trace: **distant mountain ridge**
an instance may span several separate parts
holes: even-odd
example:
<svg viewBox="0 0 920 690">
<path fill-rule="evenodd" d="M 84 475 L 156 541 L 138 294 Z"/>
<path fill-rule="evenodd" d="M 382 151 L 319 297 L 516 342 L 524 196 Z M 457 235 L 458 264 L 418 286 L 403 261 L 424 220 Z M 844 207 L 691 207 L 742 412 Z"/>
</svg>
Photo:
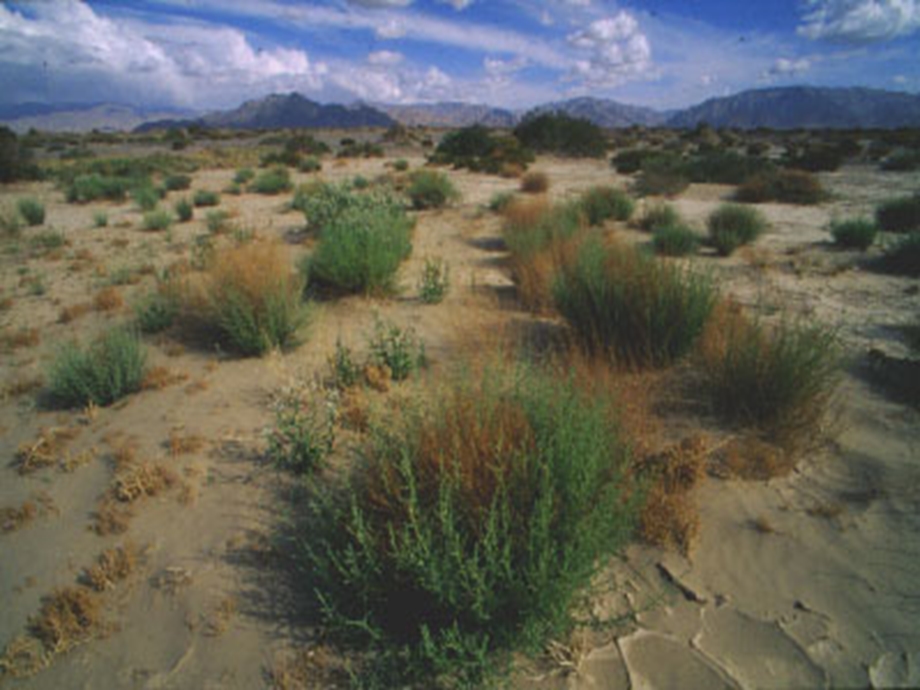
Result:
<svg viewBox="0 0 920 690">
<path fill-rule="evenodd" d="M 297 93 L 277 94 L 245 102 L 236 109 L 214 112 L 197 117 L 174 118 L 168 109 L 157 114 L 127 106 L 107 104 L 60 106 L 32 103 L 0 106 L 0 122 L 22 132 L 31 127 L 53 131 L 87 131 L 91 129 L 133 129 L 140 131 L 193 126 L 238 129 L 389 127 L 398 122 L 408 126 L 462 127 L 478 123 L 492 127 L 514 127 L 522 118 L 546 112 L 559 112 L 589 120 L 604 128 L 626 127 L 634 125 L 691 128 L 703 123 L 716 127 L 791 129 L 798 128 L 879 128 L 920 127 L 920 95 L 864 88 L 833 88 L 798 86 L 752 90 L 709 100 L 686 109 L 668 112 L 596 98 L 585 97 L 547 103 L 523 112 L 482 105 L 457 102 L 399 105 L 357 103 L 349 106 L 316 103 Z"/>
</svg>

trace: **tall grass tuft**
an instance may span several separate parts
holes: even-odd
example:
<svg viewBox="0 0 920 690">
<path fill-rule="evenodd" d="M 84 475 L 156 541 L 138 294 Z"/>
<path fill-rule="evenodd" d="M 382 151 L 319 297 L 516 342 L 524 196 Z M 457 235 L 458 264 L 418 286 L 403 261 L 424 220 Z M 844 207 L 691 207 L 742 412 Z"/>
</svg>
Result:
<svg viewBox="0 0 920 690">
<path fill-rule="evenodd" d="M 679 225 L 683 222 L 679 214 L 675 208 L 669 204 L 657 203 L 647 207 L 638 222 L 638 226 L 643 230 L 649 232 L 653 232 L 659 228 Z"/>
<path fill-rule="evenodd" d="M 309 536 L 300 542 L 310 582 L 330 632 L 375 652 L 362 673 L 386 678 L 387 686 L 481 687 L 502 663 L 497 654 L 516 648 L 535 649 L 571 626 L 571 604 L 608 557 L 616 553 L 631 535 L 639 492 L 627 490 L 628 450 L 610 419 L 606 403 L 544 373 L 487 371 L 425 403 L 404 412 L 376 430 L 366 456 L 338 493 L 316 492 Z"/>
<path fill-rule="evenodd" d="M 733 204 L 724 204 L 710 214 L 707 223 L 710 242 L 721 256 L 730 256 L 738 247 L 751 243 L 766 230 L 766 221 L 762 214 L 754 208 Z"/>
<path fill-rule="evenodd" d="M 92 403 L 101 406 L 106 406 L 139 389 L 145 372 L 145 352 L 136 333 L 123 327 L 118 327 L 104 333 L 85 350 L 74 343 L 67 344 L 57 354 L 48 373 L 48 394 L 53 405 L 65 408 L 84 406 Z"/>
<path fill-rule="evenodd" d="M 427 170 L 418 170 L 410 175 L 410 184 L 407 192 L 415 209 L 422 210 L 442 207 L 458 199 L 460 195 L 447 176 L 442 172 Z"/>
<path fill-rule="evenodd" d="M 876 209 L 875 218 L 880 229 L 887 232 L 900 233 L 906 233 L 920 230 L 920 193 L 912 196 L 893 198 L 882 203 Z"/>
<path fill-rule="evenodd" d="M 618 246 L 604 247 L 598 239 L 592 238 L 582 244 L 574 261 L 564 263 L 554 285 L 553 292 L 557 308 L 569 323 L 582 345 L 591 353 L 609 355 L 618 362 L 631 366 L 664 366 L 689 353 L 702 331 L 716 300 L 714 284 L 709 277 L 690 268 L 662 262 L 636 249 Z"/>
<path fill-rule="evenodd" d="M 656 254 L 675 257 L 693 254 L 698 250 L 699 239 L 696 233 L 685 225 L 672 225 L 660 226 L 653 231 L 652 244 Z"/>
<path fill-rule="evenodd" d="M 45 206 L 35 198 L 29 197 L 18 200 L 17 207 L 19 213 L 29 226 L 38 226 L 43 224 L 45 220 Z"/>
<path fill-rule="evenodd" d="M 580 199 L 580 206 L 587 220 L 590 225 L 601 225 L 605 220 L 612 219 L 626 222 L 631 216 L 634 209 L 634 201 L 623 191 L 612 187 L 602 186 L 595 186 L 584 193 Z"/>
<path fill-rule="evenodd" d="M 289 172 L 286 168 L 279 166 L 262 172 L 251 181 L 248 188 L 250 192 L 266 195 L 275 195 L 292 190 L 292 185 Z"/>
<path fill-rule="evenodd" d="M 865 252 L 876 240 L 878 229 L 873 221 L 861 218 L 831 222 L 830 231 L 835 243 L 841 247 L 858 249 Z"/>
</svg>

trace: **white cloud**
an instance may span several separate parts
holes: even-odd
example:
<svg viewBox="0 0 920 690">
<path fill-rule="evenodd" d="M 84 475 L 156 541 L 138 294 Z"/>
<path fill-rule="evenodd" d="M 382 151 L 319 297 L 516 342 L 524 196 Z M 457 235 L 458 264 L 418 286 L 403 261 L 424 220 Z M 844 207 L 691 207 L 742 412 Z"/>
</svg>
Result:
<svg viewBox="0 0 920 690">
<path fill-rule="evenodd" d="M 388 19 L 387 21 L 376 26 L 375 31 L 378 38 L 383 39 L 396 39 L 404 37 L 407 32 L 406 28 L 402 22 L 395 19 Z"/>
<path fill-rule="evenodd" d="M 806 58 L 802 58 L 794 60 L 783 58 L 778 58 L 774 63 L 765 73 L 764 76 L 781 77 L 787 77 L 796 76 L 810 69 L 812 65 L 810 60 Z"/>
<path fill-rule="evenodd" d="M 381 65 L 390 66 L 399 64 L 404 60 L 404 56 L 400 53 L 386 50 L 381 50 L 370 53 L 367 58 L 368 62 L 373 65 Z"/>
<path fill-rule="evenodd" d="M 585 53 L 585 57 L 577 59 L 569 76 L 592 87 L 610 87 L 647 73 L 652 69 L 651 50 L 648 39 L 639 29 L 638 23 L 634 17 L 625 11 L 620 11 L 617 15 L 592 22 L 587 28 L 569 35 L 568 42 L 573 48 Z"/>
<path fill-rule="evenodd" d="M 405 7 L 412 4 L 413 0 L 347 0 L 351 4 L 373 9 L 384 8 Z"/>
<path fill-rule="evenodd" d="M 461 11 L 467 8 L 472 5 L 475 0 L 438 0 L 444 4 L 448 4 L 454 7 L 454 10 Z"/>
<path fill-rule="evenodd" d="M 867 43 L 909 35 L 920 30 L 920 0 L 806 0 L 803 22 L 798 29 L 799 34 L 811 39 L 823 39 L 851 43 Z"/>
</svg>

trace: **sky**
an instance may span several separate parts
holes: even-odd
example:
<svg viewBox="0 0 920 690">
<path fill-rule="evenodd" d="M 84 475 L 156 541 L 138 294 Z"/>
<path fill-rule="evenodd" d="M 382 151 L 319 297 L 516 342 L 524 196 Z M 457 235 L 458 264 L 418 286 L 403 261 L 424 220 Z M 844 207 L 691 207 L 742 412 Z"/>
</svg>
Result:
<svg viewBox="0 0 920 690">
<path fill-rule="evenodd" d="M 294 91 L 321 102 L 404 103 L 462 101 L 515 109 L 584 95 L 661 109 L 680 108 L 752 88 L 790 85 L 863 86 L 917 93 L 920 89 L 920 0 L 352 0 L 88 0 L 35 0 L 0 3 L 0 103 L 115 102 L 150 108 L 171 107 L 201 111 L 235 107 L 245 100 Z"/>
</svg>

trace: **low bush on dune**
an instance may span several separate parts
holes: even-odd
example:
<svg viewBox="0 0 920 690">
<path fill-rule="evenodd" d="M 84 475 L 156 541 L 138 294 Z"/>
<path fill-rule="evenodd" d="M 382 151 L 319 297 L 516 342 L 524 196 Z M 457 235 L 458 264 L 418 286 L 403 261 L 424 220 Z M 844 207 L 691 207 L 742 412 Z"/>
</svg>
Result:
<svg viewBox="0 0 920 690">
<path fill-rule="evenodd" d="M 252 192 L 265 195 L 275 195 L 290 191 L 292 187 L 289 171 L 283 167 L 275 167 L 270 170 L 264 171 L 258 174 L 250 183 L 248 189 Z"/>
<path fill-rule="evenodd" d="M 412 202 L 413 206 L 416 210 L 424 210 L 443 207 L 459 198 L 459 193 L 446 175 L 438 171 L 424 170 L 418 170 L 410 175 L 410 184 L 407 193 Z"/>
<path fill-rule="evenodd" d="M 193 203 L 195 207 L 208 207 L 217 206 L 220 202 L 220 196 L 217 192 L 206 190 L 197 190 L 193 196 Z"/>
<path fill-rule="evenodd" d="M 835 333 L 822 326 L 802 323 L 785 319 L 774 325 L 748 320 L 738 308 L 722 303 L 708 326 L 700 345 L 700 365 L 712 404 L 718 412 L 730 419 L 768 432 L 786 445 L 806 440 L 818 427 L 838 382 L 842 363 L 841 349 Z"/>
<path fill-rule="evenodd" d="M 715 287 L 709 277 L 690 268 L 662 262 L 634 248 L 616 246 L 604 247 L 596 237 L 582 243 L 574 260 L 563 264 L 554 284 L 553 293 L 557 309 L 568 322 L 580 343 L 587 351 L 612 357 L 615 361 L 630 366 L 661 366 L 669 364 L 688 353 L 701 333 L 715 302 Z"/>
<path fill-rule="evenodd" d="M 171 174 L 166 177 L 163 182 L 164 188 L 168 191 L 180 191 L 189 189 L 192 181 L 190 176 L 182 174 Z"/>
<path fill-rule="evenodd" d="M 656 254 L 675 257 L 684 256 L 695 253 L 699 245 L 700 240 L 693 230 L 684 225 L 673 224 L 659 226 L 653 231 L 652 244 Z"/>
<path fill-rule="evenodd" d="M 862 218 L 831 222 L 830 231 L 836 245 L 845 248 L 852 248 L 864 251 L 870 247 L 875 241 L 878 231 L 876 224 L 870 220 Z"/>
<path fill-rule="evenodd" d="M 766 230 L 766 219 L 755 209 L 734 204 L 724 204 L 717 209 L 709 216 L 707 223 L 710 244 L 715 247 L 719 254 L 723 256 L 730 256 L 738 247 L 749 244 L 759 237 Z"/>
<path fill-rule="evenodd" d="M 714 150 L 691 157 L 687 162 L 685 168 L 690 181 L 696 183 L 738 184 L 755 175 L 762 174 L 773 170 L 774 165 L 766 159 L 760 157 L 743 155 L 733 151 L 721 150 Z"/>
<path fill-rule="evenodd" d="M 634 203 L 627 193 L 614 187 L 602 186 L 595 186 L 583 193 L 578 203 L 589 225 L 600 225 L 606 220 L 611 219 L 621 221 L 627 221 L 631 216 L 634 209 Z"/>
<path fill-rule="evenodd" d="M 897 233 L 905 233 L 920 230 L 920 192 L 911 196 L 893 198 L 883 202 L 876 209 L 875 216 L 876 222 L 882 231 Z"/>
<path fill-rule="evenodd" d="M 57 354 L 48 372 L 48 397 L 53 406 L 65 408 L 85 406 L 91 403 L 101 406 L 106 406 L 139 389 L 145 373 L 145 352 L 136 333 L 123 327 L 117 327 L 104 333 L 85 350 L 74 343 L 66 344 Z"/>
<path fill-rule="evenodd" d="M 827 194 L 817 177 L 808 172 L 799 170 L 776 170 L 771 172 L 754 175 L 743 182 L 738 188 L 735 195 L 736 200 L 747 203 L 763 203 L 772 201 L 802 205 L 811 205 L 820 203 L 827 198 Z"/>
<path fill-rule="evenodd" d="M 134 188 L 131 193 L 132 198 L 139 208 L 143 211 L 151 211 L 157 207 L 161 197 L 157 190 L 151 185 L 145 185 Z"/>
<path fill-rule="evenodd" d="M 166 210 L 161 209 L 150 211 L 144 214 L 142 222 L 142 229 L 146 231 L 162 231 L 166 230 L 171 226 L 173 219 L 172 215 Z"/>
<path fill-rule="evenodd" d="M 564 634 L 572 627 L 572 604 L 607 558 L 621 549 L 632 533 L 640 492 L 628 489 L 628 448 L 611 422 L 606 402 L 539 371 L 508 372 L 491 370 L 445 390 L 436 398 L 406 409 L 376 429 L 364 459 L 336 492 L 316 491 L 308 522 L 309 536 L 298 543 L 310 584 L 330 633 L 367 651 L 360 673 L 386 687 L 481 687 L 515 649 L 537 650 L 552 637 Z"/>
<path fill-rule="evenodd" d="M 678 195 L 690 185 L 690 178 L 683 160 L 678 155 L 663 153 L 654 156 L 643 159 L 640 170 L 635 182 L 635 191 L 638 196 L 663 196 L 672 197 Z"/>
<path fill-rule="evenodd" d="M 607 149 L 606 137 L 600 127 L 586 119 L 572 117 L 564 113 L 548 113 L 527 118 L 515 128 L 514 134 L 524 147 L 542 153 L 552 153 L 564 156 L 575 157 L 602 158 L 605 154 Z"/>
<path fill-rule="evenodd" d="M 217 337 L 224 346 L 244 356 L 259 356 L 274 348 L 291 346 L 309 316 L 302 297 L 304 282 L 292 268 L 288 255 L 279 244 L 253 242 L 217 252 L 198 288 L 187 295 L 183 316 L 192 328 L 203 326 Z"/>
</svg>

